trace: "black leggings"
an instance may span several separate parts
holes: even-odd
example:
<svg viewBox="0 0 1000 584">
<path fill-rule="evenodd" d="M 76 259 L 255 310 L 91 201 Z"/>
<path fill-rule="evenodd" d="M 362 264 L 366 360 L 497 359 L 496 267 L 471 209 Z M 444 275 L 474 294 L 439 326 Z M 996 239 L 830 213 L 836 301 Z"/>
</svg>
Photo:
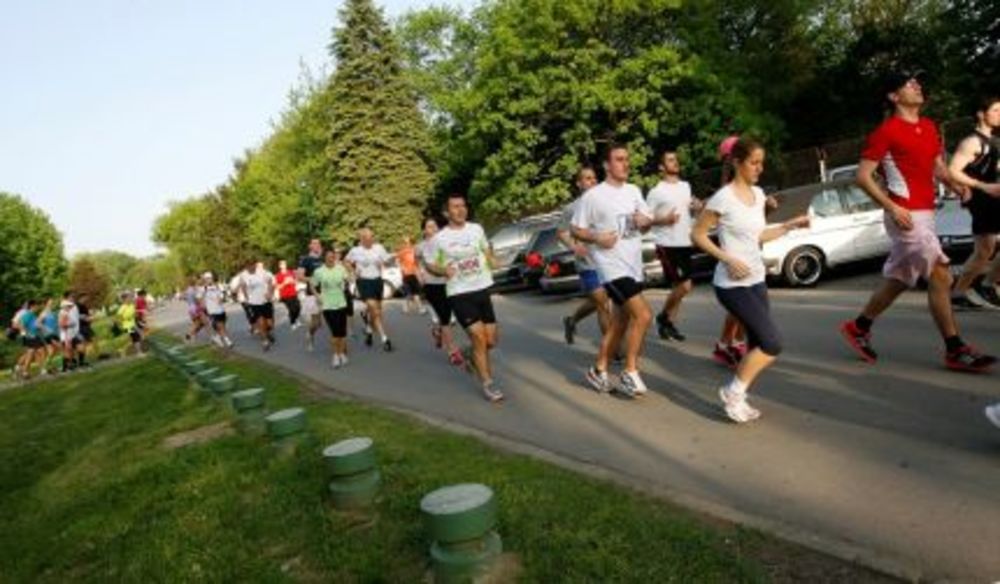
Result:
<svg viewBox="0 0 1000 584">
<path fill-rule="evenodd" d="M 766 284 L 760 283 L 749 287 L 723 288 L 716 286 L 715 291 L 717 297 L 722 306 L 742 323 L 746 329 L 750 348 L 759 348 L 765 353 L 773 357 L 779 355 L 782 350 L 781 336 L 771 316 Z"/>
<path fill-rule="evenodd" d="M 281 299 L 281 301 L 286 307 L 288 311 L 289 323 L 294 324 L 298 321 L 301 311 L 301 303 L 297 297 L 290 297 L 292 298 Z"/>
</svg>

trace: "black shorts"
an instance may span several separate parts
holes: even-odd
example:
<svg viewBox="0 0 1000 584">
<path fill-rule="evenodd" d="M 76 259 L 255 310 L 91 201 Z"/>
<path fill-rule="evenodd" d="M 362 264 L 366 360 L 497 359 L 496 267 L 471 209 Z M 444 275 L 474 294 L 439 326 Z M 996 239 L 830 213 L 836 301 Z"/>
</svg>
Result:
<svg viewBox="0 0 1000 584">
<path fill-rule="evenodd" d="M 55 334 L 49 334 L 44 337 L 44 344 L 59 344 L 60 340 L 59 335 Z"/>
<path fill-rule="evenodd" d="M 139 343 L 141 340 L 141 334 L 138 328 L 135 328 L 129 331 L 129 337 L 133 343 Z"/>
<path fill-rule="evenodd" d="M 491 299 L 491 294 L 487 289 L 447 297 L 457 322 L 465 329 L 478 322 L 485 324 L 493 324 L 497 322 Z"/>
<path fill-rule="evenodd" d="M 423 288 L 423 292 L 426 299 L 431 306 L 437 318 L 440 325 L 445 326 L 450 325 L 452 317 L 452 308 L 446 293 L 446 284 L 426 284 Z"/>
<path fill-rule="evenodd" d="M 332 337 L 337 338 L 345 338 L 347 335 L 347 308 L 329 309 L 322 311 L 323 317 L 330 331 Z"/>
<path fill-rule="evenodd" d="M 629 299 L 640 294 L 643 290 L 643 284 L 630 277 L 621 277 L 604 283 L 604 287 L 614 304 L 621 306 L 627 303 Z"/>
<path fill-rule="evenodd" d="M 92 341 L 94 337 L 94 333 L 91 327 L 86 328 L 82 327 L 80 329 L 80 336 L 83 342 L 88 342 Z"/>
<path fill-rule="evenodd" d="M 691 259 L 694 251 L 693 247 L 670 247 L 656 246 L 656 255 L 660 262 L 663 270 L 664 277 L 670 284 L 678 284 L 687 281 L 691 279 Z"/>
<path fill-rule="evenodd" d="M 381 301 L 383 298 L 383 292 L 384 286 L 382 278 L 376 278 L 374 279 L 358 279 L 357 282 L 358 293 L 362 301 L 375 300 Z"/>
<path fill-rule="evenodd" d="M 344 290 L 346 302 L 346 306 L 345 310 L 348 317 L 354 317 L 354 297 L 350 290 L 350 286 L 345 285 L 345 289 Z"/>
<path fill-rule="evenodd" d="M 22 339 L 22 346 L 29 349 L 38 349 L 44 347 L 44 343 L 41 338 L 36 337 L 32 337 L 24 336 Z"/>
<path fill-rule="evenodd" d="M 985 194 L 974 190 L 972 198 L 969 203 L 968 208 L 972 217 L 972 231 L 973 235 L 985 235 L 1000 234 L 1000 199 Z"/>
<path fill-rule="evenodd" d="M 225 312 L 217 314 L 208 314 L 211 321 L 212 326 L 215 327 L 221 324 L 226 324 L 227 320 L 227 316 Z"/>
<path fill-rule="evenodd" d="M 771 314 L 767 288 L 765 283 L 759 283 L 752 286 L 727 288 L 715 287 L 715 293 L 720 303 L 725 309 L 742 323 L 746 330 L 750 348 L 759 348 L 765 353 L 771 356 L 776 356 L 782 352 L 782 339 Z"/>
<path fill-rule="evenodd" d="M 419 295 L 421 292 L 421 287 L 419 279 L 416 275 L 408 275 L 403 277 L 403 282 L 409 294 L 414 295 Z"/>
<path fill-rule="evenodd" d="M 256 323 L 257 319 L 264 318 L 270 320 L 274 320 L 274 310 L 272 302 L 259 305 L 248 305 L 248 312 L 252 323 Z"/>
</svg>

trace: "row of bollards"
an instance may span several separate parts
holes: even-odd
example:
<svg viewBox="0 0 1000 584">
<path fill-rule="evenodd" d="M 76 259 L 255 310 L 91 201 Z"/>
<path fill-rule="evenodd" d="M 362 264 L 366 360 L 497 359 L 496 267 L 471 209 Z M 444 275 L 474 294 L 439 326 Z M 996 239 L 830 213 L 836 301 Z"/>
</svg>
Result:
<svg viewBox="0 0 1000 584">
<path fill-rule="evenodd" d="M 496 531 L 497 507 L 495 495 L 489 487 L 479 484 L 460 484 L 440 488 L 426 495 L 420 502 L 426 532 L 431 540 L 430 555 L 434 582 L 476 582 L 487 578 L 502 550 L 502 540 Z M 150 345 L 155 353 L 179 369 L 195 383 L 200 393 L 222 399 L 228 395 L 241 432 L 254 436 L 268 435 L 275 450 L 283 454 L 295 453 L 306 437 L 306 412 L 301 406 L 268 413 L 264 388 L 239 389 L 239 378 L 188 354 L 178 345 L 169 346 L 152 339 Z M 382 479 L 378 469 L 373 440 L 367 437 L 354 437 L 329 445 L 321 451 L 329 474 L 328 492 L 331 503 L 338 510 L 355 511 L 368 509 L 376 499 Z"/>
</svg>

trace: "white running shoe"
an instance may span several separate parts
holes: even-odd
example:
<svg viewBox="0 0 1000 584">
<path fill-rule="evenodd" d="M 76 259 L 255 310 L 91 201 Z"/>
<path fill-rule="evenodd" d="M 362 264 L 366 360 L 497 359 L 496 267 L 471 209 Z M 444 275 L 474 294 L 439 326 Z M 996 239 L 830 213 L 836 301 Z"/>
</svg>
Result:
<svg viewBox="0 0 1000 584">
<path fill-rule="evenodd" d="M 331 358 L 331 367 L 334 369 L 339 369 L 341 366 L 341 362 L 339 354 L 335 353 Z"/>
<path fill-rule="evenodd" d="M 720 388 L 718 394 L 723 404 L 725 413 L 730 420 L 740 424 L 752 421 L 746 408 L 746 397 L 745 393 L 739 393 L 731 390 L 728 383 Z"/>
<path fill-rule="evenodd" d="M 496 388 L 494 383 L 490 381 L 484 383 L 482 386 L 482 391 L 485 399 L 491 403 L 495 403 L 504 400 L 504 395 L 500 390 Z"/>
<path fill-rule="evenodd" d="M 985 414 L 987 418 L 992 424 L 998 428 L 1000 428 L 1000 402 L 992 405 L 985 408 Z"/>
<path fill-rule="evenodd" d="M 761 412 L 749 404 L 748 400 L 745 398 L 740 406 L 744 414 L 748 421 L 755 421 L 761 417 Z"/>
<path fill-rule="evenodd" d="M 600 371 L 595 367 L 591 365 L 586 374 L 586 379 L 593 389 L 599 393 L 608 393 L 610 390 L 610 382 L 606 371 Z"/>
<path fill-rule="evenodd" d="M 306 342 L 306 348 L 307 352 L 314 352 L 314 342 L 312 338 L 307 337 Z"/>
<path fill-rule="evenodd" d="M 349 361 L 349 360 L 346 354 L 341 354 L 340 356 L 339 354 L 341 368 L 347 365 Z"/>
<path fill-rule="evenodd" d="M 645 385 L 639 376 L 638 372 L 631 372 L 623 371 L 620 376 L 618 384 L 613 388 L 618 392 L 623 394 L 628 397 L 633 398 L 642 396 L 646 391 Z"/>
</svg>

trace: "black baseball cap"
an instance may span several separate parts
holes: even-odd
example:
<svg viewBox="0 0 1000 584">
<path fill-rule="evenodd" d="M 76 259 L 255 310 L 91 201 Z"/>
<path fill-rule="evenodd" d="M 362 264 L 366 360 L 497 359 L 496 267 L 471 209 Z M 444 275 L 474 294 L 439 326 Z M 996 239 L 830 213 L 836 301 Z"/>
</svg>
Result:
<svg viewBox="0 0 1000 584">
<path fill-rule="evenodd" d="M 914 68 L 897 68 L 886 75 L 883 79 L 883 92 L 886 94 L 895 92 L 901 88 L 912 79 L 917 80 L 922 86 L 926 81 L 926 75 L 924 71 Z"/>
</svg>

